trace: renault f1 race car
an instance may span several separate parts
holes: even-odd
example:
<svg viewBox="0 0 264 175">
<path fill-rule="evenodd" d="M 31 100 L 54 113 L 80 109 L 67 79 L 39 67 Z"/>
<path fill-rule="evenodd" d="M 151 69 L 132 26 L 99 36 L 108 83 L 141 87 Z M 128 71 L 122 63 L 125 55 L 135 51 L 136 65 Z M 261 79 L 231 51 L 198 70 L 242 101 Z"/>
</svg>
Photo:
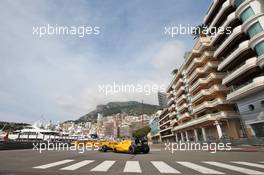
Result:
<svg viewBox="0 0 264 175">
<path fill-rule="evenodd" d="M 114 146 L 118 144 L 118 142 L 114 141 L 102 141 L 99 146 L 99 150 L 103 152 L 107 152 L 109 150 L 113 150 Z"/>
<path fill-rule="evenodd" d="M 113 151 L 116 152 L 124 152 L 132 154 L 142 153 L 146 154 L 149 153 L 150 149 L 147 143 L 147 140 L 143 139 L 139 139 L 137 138 L 134 140 L 126 140 L 122 141 L 117 144 L 113 146 Z"/>
</svg>

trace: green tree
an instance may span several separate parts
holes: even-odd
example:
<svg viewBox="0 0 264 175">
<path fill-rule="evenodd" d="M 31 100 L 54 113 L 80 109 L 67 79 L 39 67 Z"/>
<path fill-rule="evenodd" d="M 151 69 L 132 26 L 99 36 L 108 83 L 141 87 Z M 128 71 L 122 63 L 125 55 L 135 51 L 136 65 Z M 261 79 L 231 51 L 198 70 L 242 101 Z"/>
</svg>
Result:
<svg viewBox="0 0 264 175">
<path fill-rule="evenodd" d="M 139 137 L 139 138 L 147 136 L 147 135 L 150 131 L 151 130 L 149 126 L 148 126 L 141 128 L 137 130 L 133 133 L 133 137 Z"/>
<path fill-rule="evenodd" d="M 207 26 L 205 24 L 201 24 L 201 25 L 196 26 L 194 30 L 192 32 L 193 37 L 194 35 L 194 39 L 201 37 L 206 37 L 207 35 L 206 36 L 207 30 Z"/>
<path fill-rule="evenodd" d="M 172 75 L 176 75 L 178 73 L 178 69 L 177 68 L 175 69 L 171 72 Z"/>
</svg>

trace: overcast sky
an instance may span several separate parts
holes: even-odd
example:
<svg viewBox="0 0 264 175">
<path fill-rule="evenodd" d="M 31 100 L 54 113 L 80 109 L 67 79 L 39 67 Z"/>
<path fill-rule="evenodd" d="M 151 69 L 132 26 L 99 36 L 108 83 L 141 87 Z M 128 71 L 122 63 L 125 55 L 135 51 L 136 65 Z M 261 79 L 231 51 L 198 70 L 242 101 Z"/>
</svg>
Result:
<svg viewBox="0 0 264 175">
<path fill-rule="evenodd" d="M 133 0 L 129 1 L 119 0 L 39 0 L 2 0 L 0 5 L 0 121 L 32 122 L 40 120 L 64 121 L 70 119 L 76 119 L 92 110 L 99 104 L 103 104 L 112 101 L 144 100 L 145 103 L 157 104 L 157 94 L 146 95 L 131 93 L 119 93 L 111 95 L 100 94 L 98 86 L 108 84 L 118 83 L 127 84 L 157 84 L 167 86 L 172 78 L 170 72 L 175 68 L 179 67 L 183 61 L 183 54 L 192 48 L 194 41 L 192 36 L 186 35 L 178 36 L 173 38 L 164 34 L 164 26 L 194 25 L 200 24 L 212 0 L 165 0 Z M 74 36 L 56 36 L 38 37 L 33 35 L 33 27 L 47 24 L 63 26 L 100 26 L 100 34 L 81 38 Z"/>
</svg>

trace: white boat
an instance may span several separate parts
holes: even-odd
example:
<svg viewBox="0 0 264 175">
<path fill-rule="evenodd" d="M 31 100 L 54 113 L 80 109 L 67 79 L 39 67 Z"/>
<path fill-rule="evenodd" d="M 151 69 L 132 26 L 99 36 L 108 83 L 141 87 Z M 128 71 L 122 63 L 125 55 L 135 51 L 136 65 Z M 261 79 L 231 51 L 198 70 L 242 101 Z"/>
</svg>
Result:
<svg viewBox="0 0 264 175">
<path fill-rule="evenodd" d="M 0 129 L 0 141 L 3 141 L 7 139 L 8 137 L 8 133 L 3 131 L 3 130 Z"/>
<path fill-rule="evenodd" d="M 58 140 L 64 137 L 60 133 L 56 131 L 42 129 L 37 127 L 38 126 L 32 125 L 28 125 L 30 126 L 27 126 L 23 129 L 14 131 L 8 135 L 8 139 L 15 140 L 42 140 L 44 141 L 58 139 Z"/>
</svg>

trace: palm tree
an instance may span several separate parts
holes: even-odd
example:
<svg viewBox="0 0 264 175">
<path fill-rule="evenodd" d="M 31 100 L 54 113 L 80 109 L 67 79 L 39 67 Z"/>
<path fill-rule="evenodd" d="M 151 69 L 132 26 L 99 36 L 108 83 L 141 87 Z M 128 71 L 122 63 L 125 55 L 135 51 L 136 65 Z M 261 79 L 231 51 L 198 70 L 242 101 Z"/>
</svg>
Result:
<svg viewBox="0 0 264 175">
<path fill-rule="evenodd" d="M 178 69 L 177 68 L 175 69 L 171 72 L 172 75 L 176 75 L 178 73 Z"/>
<path fill-rule="evenodd" d="M 194 35 L 194 39 L 201 37 L 206 37 L 207 35 L 206 36 L 207 31 L 206 33 L 207 27 L 205 24 L 201 24 L 201 25 L 196 26 L 194 30 L 192 32 L 193 37 Z"/>
</svg>

